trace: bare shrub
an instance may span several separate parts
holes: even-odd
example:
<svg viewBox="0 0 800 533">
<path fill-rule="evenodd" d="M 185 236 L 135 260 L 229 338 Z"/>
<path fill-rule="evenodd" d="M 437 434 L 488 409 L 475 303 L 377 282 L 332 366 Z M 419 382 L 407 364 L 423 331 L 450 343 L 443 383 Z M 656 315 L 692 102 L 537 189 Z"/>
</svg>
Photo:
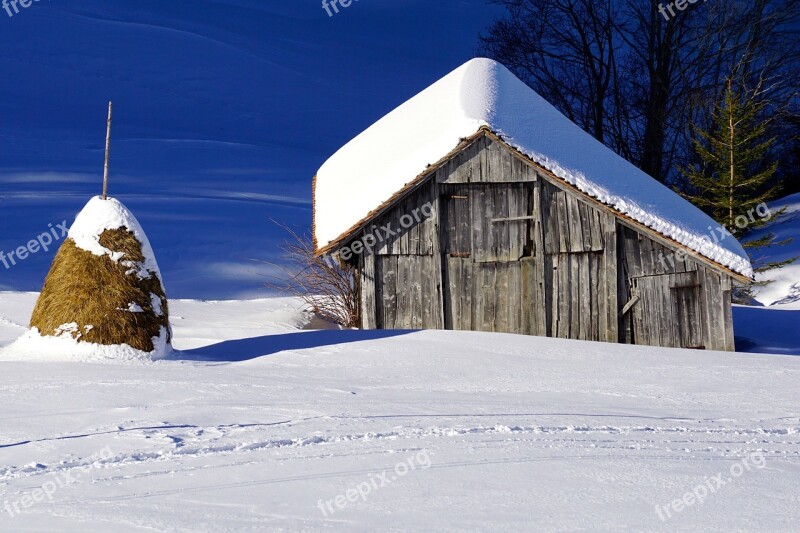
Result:
<svg viewBox="0 0 800 533">
<path fill-rule="evenodd" d="M 317 257 L 314 252 L 314 246 L 310 234 L 297 232 L 286 225 L 277 224 L 287 231 L 290 237 L 281 245 L 283 263 L 276 266 L 283 272 L 284 276 L 274 278 L 267 283 L 268 287 L 297 297 L 303 300 L 312 311 L 324 319 L 349 328 L 360 327 L 357 285 L 355 276 L 356 270 L 352 265 L 343 264 L 334 257 Z"/>
</svg>

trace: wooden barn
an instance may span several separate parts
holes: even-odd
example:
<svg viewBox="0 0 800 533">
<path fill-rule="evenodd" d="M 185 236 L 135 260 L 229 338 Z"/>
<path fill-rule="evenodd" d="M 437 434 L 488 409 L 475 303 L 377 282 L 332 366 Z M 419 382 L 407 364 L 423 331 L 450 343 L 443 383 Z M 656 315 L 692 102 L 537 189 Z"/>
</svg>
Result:
<svg viewBox="0 0 800 533">
<path fill-rule="evenodd" d="M 734 282 L 749 283 L 753 272 L 743 248 L 709 217 L 583 132 L 498 63 L 481 58 L 467 63 L 385 117 L 334 155 L 319 171 L 314 181 L 314 238 L 318 254 L 333 254 L 357 268 L 362 327 L 370 329 L 446 329 L 503 332 L 586 340 L 716 350 L 734 350 L 731 293 Z"/>
</svg>

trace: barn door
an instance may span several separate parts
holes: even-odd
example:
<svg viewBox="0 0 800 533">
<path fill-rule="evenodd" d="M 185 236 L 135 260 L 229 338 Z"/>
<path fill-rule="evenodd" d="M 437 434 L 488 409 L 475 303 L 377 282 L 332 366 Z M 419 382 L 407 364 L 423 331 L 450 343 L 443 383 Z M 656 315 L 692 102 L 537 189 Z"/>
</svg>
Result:
<svg viewBox="0 0 800 533">
<path fill-rule="evenodd" d="M 641 277 L 632 279 L 632 298 L 638 298 L 632 309 L 632 334 L 634 344 L 681 348 L 704 349 L 703 320 L 700 310 L 700 289 L 696 272 L 681 273 Z"/>
<path fill-rule="evenodd" d="M 525 309 L 530 305 L 530 287 L 528 281 L 533 275 L 525 273 L 532 268 L 532 262 L 524 260 L 531 254 L 532 188 L 531 183 L 505 183 L 501 184 L 477 184 L 443 185 L 441 198 L 442 212 L 441 232 L 443 277 L 444 281 L 445 325 L 446 329 L 515 332 L 527 332 Z"/>
</svg>

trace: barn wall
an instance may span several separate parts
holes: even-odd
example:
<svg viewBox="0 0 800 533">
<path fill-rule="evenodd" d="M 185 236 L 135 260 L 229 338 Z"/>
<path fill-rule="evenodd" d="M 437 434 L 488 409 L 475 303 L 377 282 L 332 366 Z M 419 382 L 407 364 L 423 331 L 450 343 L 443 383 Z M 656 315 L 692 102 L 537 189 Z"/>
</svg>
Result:
<svg viewBox="0 0 800 533">
<path fill-rule="evenodd" d="M 356 241 L 375 244 L 359 256 L 359 268 L 362 327 L 366 329 L 439 329 L 444 328 L 441 283 L 441 255 L 439 251 L 439 240 L 437 184 L 433 181 L 429 181 L 397 202 L 391 210 L 376 218 L 374 222 L 357 234 Z"/>
<path fill-rule="evenodd" d="M 560 188 L 545 178 L 541 188 L 541 202 L 543 233 L 548 322 L 548 335 L 553 337 L 614 342 L 618 340 L 615 316 L 617 311 L 616 284 L 615 217 L 583 201 L 573 193 Z"/>
<path fill-rule="evenodd" d="M 486 137 L 477 140 L 436 172 L 436 180 L 439 185 L 441 211 L 444 302 L 445 306 L 445 327 L 454 329 L 547 335 L 543 254 L 535 252 L 537 244 L 542 242 L 537 189 L 538 177 L 534 169 Z"/>
<path fill-rule="evenodd" d="M 474 141 L 436 171 L 433 178 L 403 198 L 358 235 L 359 239 L 388 223 L 396 230 L 402 217 L 430 203 L 434 215 L 385 240 L 359 258 L 363 327 L 368 328 L 439 328 L 519 333 L 566 338 L 728 350 L 734 349 L 730 303 L 731 279 L 698 259 L 682 257 L 597 204 L 583 199 L 578 193 L 543 174 L 503 146 L 484 136 Z"/>
<path fill-rule="evenodd" d="M 731 310 L 731 278 L 706 265 L 703 261 L 662 245 L 627 224 L 619 224 L 618 240 L 619 256 L 619 299 L 627 302 L 638 296 L 638 300 L 620 320 L 620 342 L 675 347 L 698 348 L 717 350 L 734 350 L 734 340 Z"/>
</svg>

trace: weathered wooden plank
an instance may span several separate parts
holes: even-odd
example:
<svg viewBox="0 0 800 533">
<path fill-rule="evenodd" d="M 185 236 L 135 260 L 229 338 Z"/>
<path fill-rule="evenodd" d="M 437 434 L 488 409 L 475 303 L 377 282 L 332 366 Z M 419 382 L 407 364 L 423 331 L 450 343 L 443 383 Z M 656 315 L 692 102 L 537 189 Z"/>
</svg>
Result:
<svg viewBox="0 0 800 533">
<path fill-rule="evenodd" d="M 558 304 L 557 278 L 558 254 L 544 254 L 543 258 L 545 265 L 544 273 L 545 277 L 545 291 L 547 302 L 545 317 L 546 325 L 546 336 L 551 337 L 556 337 L 558 328 L 558 316 L 557 312 Z"/>
<path fill-rule="evenodd" d="M 408 277 L 407 266 L 407 262 L 402 260 L 400 256 L 391 256 L 397 272 L 396 277 L 397 304 L 396 311 L 394 329 L 409 329 L 411 326 L 410 320 L 411 304 L 411 289 L 410 285 L 411 281 Z"/>
<path fill-rule="evenodd" d="M 568 337 L 578 339 L 580 334 L 581 318 L 580 314 L 581 306 L 580 300 L 581 294 L 581 287 L 583 280 L 581 277 L 581 270 L 582 254 L 567 254 L 565 263 L 569 264 L 568 275 L 564 289 L 565 302 L 569 302 L 569 321 L 570 325 Z"/>
<path fill-rule="evenodd" d="M 702 268 L 702 283 L 707 302 L 706 313 L 708 327 L 709 343 L 709 348 L 716 350 L 724 350 L 726 345 L 726 335 L 724 322 L 725 316 L 725 312 L 723 308 L 723 297 L 721 289 L 721 283 L 719 275 L 707 268 Z"/>
<path fill-rule="evenodd" d="M 533 181 L 530 171 L 531 166 L 520 158 L 513 154 L 500 144 L 485 136 L 481 136 L 457 154 L 436 172 L 436 180 L 440 183 L 505 183 L 527 181 Z"/>
<path fill-rule="evenodd" d="M 560 325 L 562 326 L 559 337 L 564 338 L 572 338 L 572 325 L 573 327 L 571 312 L 573 308 L 572 294 L 570 289 L 573 265 L 568 254 L 559 254 L 559 289 L 561 305 L 559 310 L 560 316 Z"/>
<path fill-rule="evenodd" d="M 723 280 L 727 280 L 727 289 L 723 285 L 722 292 L 722 298 L 723 312 L 722 321 L 724 329 L 724 346 L 718 349 L 729 351 L 735 351 L 734 332 L 732 310 L 732 297 L 731 278 L 727 276 L 723 276 Z"/>
<path fill-rule="evenodd" d="M 601 330 L 601 323 L 606 316 L 605 300 L 602 287 L 603 273 L 603 252 L 589 253 L 589 268 L 590 284 L 587 302 L 590 326 L 589 329 L 589 340 L 598 341 L 605 340 L 606 336 L 605 326 Z"/>
<path fill-rule="evenodd" d="M 460 259 L 459 266 L 461 270 L 461 278 L 464 284 L 461 294 L 462 302 L 461 306 L 463 311 L 461 317 L 462 329 L 467 330 L 471 330 L 475 329 L 476 319 L 476 314 L 474 302 L 475 300 L 475 264 L 469 259 Z"/>
<path fill-rule="evenodd" d="M 460 291 L 463 290 L 463 283 L 461 280 L 461 273 L 458 261 L 460 260 L 446 255 L 443 258 L 444 265 L 443 272 L 445 286 L 444 289 L 444 328 L 451 330 L 461 330 L 461 325 L 459 319 L 462 313 L 461 304 Z"/>
<path fill-rule="evenodd" d="M 424 320 L 424 316 L 425 312 L 423 306 L 424 300 L 423 291 L 423 287 L 425 283 L 426 269 L 425 262 L 421 256 L 409 256 L 406 258 L 401 258 L 401 260 L 406 260 L 407 272 L 411 287 L 410 296 L 410 327 L 414 329 L 419 329 L 425 327 Z"/>
<path fill-rule="evenodd" d="M 535 264 L 536 258 L 523 258 L 520 262 L 519 288 L 520 296 L 519 304 L 520 306 L 520 333 L 531 335 L 538 335 L 535 324 L 537 313 L 534 309 L 536 303 L 535 292 Z"/>
<path fill-rule="evenodd" d="M 703 334 L 704 342 L 707 348 L 712 350 L 716 349 L 715 336 L 715 325 L 713 311 L 714 306 L 713 289 L 706 274 L 706 268 L 702 266 L 698 265 L 697 278 L 700 288 L 699 298 L 701 307 L 700 312 L 701 319 L 703 323 Z"/>
<path fill-rule="evenodd" d="M 578 253 L 584 251 L 584 235 L 581 216 L 577 197 L 571 194 L 564 193 L 567 207 L 567 215 L 565 218 L 566 226 L 568 229 L 568 238 L 567 249 L 562 249 L 561 252 L 574 252 Z"/>
<path fill-rule="evenodd" d="M 590 251 L 600 251 L 605 249 L 605 234 L 604 232 L 605 218 L 608 217 L 614 218 L 613 215 L 601 213 L 598 209 L 590 209 L 591 221 L 591 232 Z"/>
<path fill-rule="evenodd" d="M 581 253 L 579 254 L 573 254 L 577 260 L 578 265 L 577 272 L 577 287 L 575 287 L 576 280 L 572 280 L 573 284 L 573 298 L 575 305 L 573 312 L 576 316 L 573 318 L 573 322 L 577 321 L 577 327 L 572 330 L 578 332 L 578 338 L 582 340 L 593 340 L 591 333 L 592 325 L 596 320 L 596 316 L 591 312 L 592 294 L 591 290 L 592 286 L 592 271 L 590 265 L 592 254 L 588 253 Z M 577 292 L 577 301 L 575 294 Z"/>
<path fill-rule="evenodd" d="M 370 253 L 364 253 L 360 258 L 360 266 L 359 270 L 360 278 L 360 306 L 361 328 L 369 330 L 379 328 L 376 319 L 377 315 L 376 300 L 375 258 L 375 255 Z"/>
<path fill-rule="evenodd" d="M 497 276 L 497 270 L 496 263 L 488 263 L 481 266 L 483 277 L 482 291 L 483 307 L 484 311 L 482 327 L 482 331 L 495 331 L 497 316 L 496 318 L 498 304 L 496 296 Z"/>
<path fill-rule="evenodd" d="M 602 298 L 599 324 L 600 332 L 600 339 L 609 342 L 620 342 L 619 328 L 618 275 L 617 271 L 619 259 L 617 252 L 616 218 L 609 214 L 605 214 L 600 217 L 599 223 L 602 229 L 604 249 L 600 275 L 600 297 Z"/>
<path fill-rule="evenodd" d="M 434 223 L 433 235 L 431 235 L 431 247 L 432 255 L 431 259 L 433 263 L 432 282 L 433 299 L 432 304 L 435 323 L 434 328 L 439 329 L 445 329 L 445 274 L 443 271 L 444 264 L 441 246 L 442 245 L 441 210 L 442 201 L 439 192 L 439 183 L 434 183 L 432 207 L 432 219 Z"/>
<path fill-rule="evenodd" d="M 560 252 L 561 248 L 560 244 L 562 240 L 560 233 L 561 230 L 560 225 L 557 195 L 557 190 L 548 183 L 542 181 L 541 192 L 542 221 L 544 234 L 544 251 L 548 254 L 555 254 Z"/>
<path fill-rule="evenodd" d="M 421 308 L 421 315 L 420 320 L 422 329 L 435 329 L 437 325 L 435 315 L 438 311 L 434 306 L 436 287 L 434 280 L 434 256 L 419 256 L 420 284 Z"/>
<path fill-rule="evenodd" d="M 511 301 L 512 295 L 509 289 L 509 272 L 508 263 L 493 263 L 495 274 L 493 290 L 495 303 L 495 309 L 493 326 L 492 331 L 501 332 L 509 332 L 509 320 L 508 313 L 511 306 Z M 518 297 L 515 293 L 512 297 Z"/>
<path fill-rule="evenodd" d="M 658 342 L 658 346 L 680 347 L 679 334 L 675 331 L 676 321 L 671 311 L 672 305 L 672 296 L 670 288 L 672 281 L 672 275 L 667 275 L 663 276 L 658 276 L 659 283 L 655 286 L 659 293 L 659 298 L 657 304 Z"/>
<path fill-rule="evenodd" d="M 641 287 L 640 283 L 643 278 L 634 278 L 632 281 L 632 297 L 639 296 L 640 300 L 639 304 L 633 307 L 633 312 L 629 314 L 631 315 L 633 336 L 635 343 L 644 345 L 649 344 L 649 337 L 646 325 L 646 321 L 642 318 L 649 314 L 649 294 L 645 287 Z"/>
<path fill-rule="evenodd" d="M 558 191 L 555 195 L 556 215 L 559 231 L 558 252 L 560 253 L 569 251 L 570 247 L 570 236 L 569 217 L 567 211 L 567 197 L 566 193 L 562 191 Z"/>
<path fill-rule="evenodd" d="M 509 296 L 507 332 L 512 333 L 528 333 L 529 330 L 523 329 L 523 320 L 522 316 L 523 310 L 522 278 L 522 263 L 518 261 L 507 264 L 508 274 L 508 292 Z"/>
<path fill-rule="evenodd" d="M 626 227 L 624 232 L 625 240 L 625 248 L 626 258 L 630 276 L 633 278 L 644 276 L 645 272 L 643 267 L 642 256 L 640 249 L 640 242 L 638 233 Z"/>
<path fill-rule="evenodd" d="M 581 220 L 581 226 L 583 231 L 582 246 L 582 251 L 588 252 L 593 250 L 592 234 L 597 232 L 596 225 L 594 219 L 594 210 L 584 203 L 579 201 L 578 203 L 579 213 Z"/>
<path fill-rule="evenodd" d="M 487 236 L 485 217 L 490 219 L 494 217 L 494 209 L 493 202 L 489 199 L 485 188 L 475 188 L 470 191 L 471 198 L 470 207 L 470 213 L 472 224 L 471 229 L 471 244 L 472 256 L 475 261 L 484 261 L 487 255 L 487 245 L 489 241 L 489 236 Z"/>
<path fill-rule="evenodd" d="M 379 327 L 386 329 L 394 329 L 396 323 L 397 301 L 397 256 L 378 256 L 376 265 L 378 268 L 378 274 L 377 278 L 381 283 L 379 289 L 380 295 L 379 306 L 381 313 Z"/>
<path fill-rule="evenodd" d="M 488 253 L 489 260 L 496 261 L 509 261 L 511 256 L 510 226 L 516 224 L 511 222 L 492 223 L 493 218 L 509 218 L 512 214 L 510 211 L 510 202 L 515 193 L 510 186 L 491 186 L 486 195 L 492 197 L 493 217 L 485 219 L 486 223 L 486 233 L 491 235 L 491 241 Z"/>
<path fill-rule="evenodd" d="M 533 275 L 530 286 L 525 293 L 531 295 L 528 305 L 532 308 L 531 317 L 531 333 L 537 335 L 544 336 L 549 334 L 550 330 L 548 322 L 550 303 L 548 294 L 552 286 L 547 286 L 547 280 L 545 274 L 545 254 L 543 210 L 542 198 L 543 192 L 543 181 L 538 179 L 534 182 L 532 194 L 532 213 L 535 221 L 530 225 L 532 248 L 532 252 L 534 259 L 534 263 L 530 269 Z"/>
<path fill-rule="evenodd" d="M 496 255 L 500 260 L 515 261 L 522 257 L 524 245 L 526 241 L 523 229 L 527 222 L 508 220 L 504 222 L 492 224 L 500 231 L 501 237 Z M 524 197 L 524 189 L 519 185 L 513 185 L 499 186 L 497 193 L 501 196 L 497 202 L 503 204 L 507 219 L 528 215 Z M 505 252 L 502 247 L 508 247 Z"/>
</svg>

